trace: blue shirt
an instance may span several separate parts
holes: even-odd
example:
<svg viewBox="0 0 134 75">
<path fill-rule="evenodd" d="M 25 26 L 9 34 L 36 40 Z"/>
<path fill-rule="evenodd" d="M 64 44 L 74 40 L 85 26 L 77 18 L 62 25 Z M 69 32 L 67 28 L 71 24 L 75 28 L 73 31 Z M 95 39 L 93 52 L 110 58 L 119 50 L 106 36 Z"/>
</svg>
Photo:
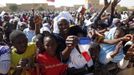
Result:
<svg viewBox="0 0 134 75">
<path fill-rule="evenodd" d="M 26 36 L 28 38 L 28 42 L 31 42 L 33 37 L 35 36 L 35 31 L 33 30 L 29 30 L 31 29 L 27 28 L 23 30 L 23 32 Z"/>
<path fill-rule="evenodd" d="M 108 63 L 106 57 L 107 53 L 108 53 L 115 50 L 116 44 L 110 45 L 112 44 L 106 44 L 102 43 L 101 45 L 100 43 L 101 49 L 99 59 L 102 64 L 107 64 Z M 123 60 L 124 55 L 123 52 L 123 48 L 121 48 L 120 52 L 115 56 L 111 62 L 113 62 L 118 63 L 122 58 Z M 114 35 L 116 30 L 116 27 L 113 28 L 108 32 L 105 33 L 105 39 L 109 39 L 110 40 L 114 39 Z"/>
<path fill-rule="evenodd" d="M 0 45 L 0 75 L 8 75 L 6 73 L 9 71 L 10 67 L 10 48 L 6 45 Z"/>
</svg>

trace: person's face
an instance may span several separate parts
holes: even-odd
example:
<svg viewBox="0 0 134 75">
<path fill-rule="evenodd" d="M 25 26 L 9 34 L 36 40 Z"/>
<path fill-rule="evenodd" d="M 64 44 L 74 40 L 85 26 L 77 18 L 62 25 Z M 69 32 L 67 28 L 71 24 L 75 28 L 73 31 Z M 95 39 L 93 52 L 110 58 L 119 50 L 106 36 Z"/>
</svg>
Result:
<svg viewBox="0 0 134 75">
<path fill-rule="evenodd" d="M 69 22 L 68 24 L 67 20 L 61 20 L 58 25 L 59 27 L 60 33 L 66 33 L 69 27 Z"/>
<path fill-rule="evenodd" d="M 51 37 L 48 37 L 44 38 L 44 47 L 47 53 L 53 56 L 55 55 L 55 52 L 57 48 L 57 45 L 55 40 L 50 38 Z"/>
<path fill-rule="evenodd" d="M 121 26 L 121 24 L 120 20 L 118 20 L 115 25 L 118 27 L 119 26 Z"/>
<path fill-rule="evenodd" d="M 30 29 L 34 30 L 35 28 L 35 23 L 32 21 L 29 22 Z"/>
<path fill-rule="evenodd" d="M 38 38 L 35 40 L 37 48 L 39 48 L 39 50 L 44 50 L 43 43 L 44 42 L 40 39 Z"/>
<path fill-rule="evenodd" d="M 22 35 L 18 37 L 12 42 L 14 47 L 16 48 L 18 53 L 24 53 L 26 51 L 28 40 L 26 37 L 27 36 Z"/>
<path fill-rule="evenodd" d="M 116 39 L 124 36 L 126 34 L 121 30 L 116 30 L 115 34 L 114 35 L 115 40 Z"/>
</svg>

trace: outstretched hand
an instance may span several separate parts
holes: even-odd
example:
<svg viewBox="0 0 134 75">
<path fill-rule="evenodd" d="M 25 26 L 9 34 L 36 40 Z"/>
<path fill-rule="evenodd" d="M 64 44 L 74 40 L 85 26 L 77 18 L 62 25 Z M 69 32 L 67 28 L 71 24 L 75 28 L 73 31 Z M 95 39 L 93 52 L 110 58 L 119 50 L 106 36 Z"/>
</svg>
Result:
<svg viewBox="0 0 134 75">
<path fill-rule="evenodd" d="M 134 55 L 134 44 L 132 45 L 131 45 L 126 54 L 125 59 L 127 60 L 131 59 Z"/>
<path fill-rule="evenodd" d="M 118 54 L 120 52 L 121 48 L 123 45 L 123 41 L 120 41 L 116 46 L 116 48 L 114 52 Z"/>
<path fill-rule="evenodd" d="M 41 16 L 37 15 L 35 15 L 34 20 L 35 25 L 39 25 L 42 24 L 42 20 Z"/>
<path fill-rule="evenodd" d="M 119 42 L 116 46 L 115 50 L 112 52 L 111 57 L 114 58 L 122 49 L 121 50 L 122 44 L 124 42 L 120 41 L 122 42 Z"/>
<path fill-rule="evenodd" d="M 110 1 L 109 3 L 108 0 L 104 0 L 104 4 L 106 9 L 111 3 L 111 0 Z"/>
<path fill-rule="evenodd" d="M 73 48 L 77 45 L 78 41 L 78 40 L 77 36 L 75 36 L 71 35 L 73 36 L 68 36 L 66 40 L 66 43 L 67 47 L 72 48 Z"/>
<path fill-rule="evenodd" d="M 26 67 L 27 62 L 28 64 L 28 59 L 22 59 L 20 60 L 18 65 L 22 67 Z"/>
<path fill-rule="evenodd" d="M 133 41 L 134 37 L 132 34 L 128 34 L 123 37 L 124 39 L 122 40 L 127 41 Z"/>
<path fill-rule="evenodd" d="M 114 0 L 112 3 L 112 7 L 116 7 L 117 5 L 121 0 Z"/>
</svg>

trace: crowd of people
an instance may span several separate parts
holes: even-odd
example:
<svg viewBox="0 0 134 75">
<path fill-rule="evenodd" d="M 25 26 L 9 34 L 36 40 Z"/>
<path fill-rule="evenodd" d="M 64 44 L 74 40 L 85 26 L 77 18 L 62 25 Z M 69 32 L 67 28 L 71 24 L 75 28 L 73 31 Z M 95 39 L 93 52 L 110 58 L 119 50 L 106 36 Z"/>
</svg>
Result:
<svg viewBox="0 0 134 75">
<path fill-rule="evenodd" d="M 0 16 L 0 75 L 116 75 L 123 71 L 134 67 L 134 11 L 128 12 L 130 11 L 125 11 L 121 13 L 115 11 L 115 9 L 120 0 L 113 0 L 113 2 L 109 2 L 106 0 L 104 0 L 104 6 L 100 12 L 85 12 L 84 7 L 75 12 L 63 11 L 59 13 L 51 12 L 36 12 L 36 10 L 32 9 L 31 12 L 9 13 L 7 12 Z M 107 12 L 106 9 L 111 6 L 111 12 Z M 126 74 L 129 75 L 129 72 Z M 122 75 L 124 74 L 119 74 Z"/>
</svg>

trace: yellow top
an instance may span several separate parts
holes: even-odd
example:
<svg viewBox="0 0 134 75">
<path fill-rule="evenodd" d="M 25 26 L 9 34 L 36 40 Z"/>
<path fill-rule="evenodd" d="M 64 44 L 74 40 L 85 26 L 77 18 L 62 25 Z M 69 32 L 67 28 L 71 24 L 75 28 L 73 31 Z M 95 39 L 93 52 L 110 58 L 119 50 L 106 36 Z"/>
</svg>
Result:
<svg viewBox="0 0 134 75">
<path fill-rule="evenodd" d="M 36 47 L 35 43 L 31 42 L 30 44 L 29 42 L 26 50 L 23 54 L 17 54 L 16 52 L 16 48 L 13 48 L 11 54 L 11 68 L 9 73 L 11 73 L 9 75 L 13 73 L 13 71 L 18 64 L 21 59 L 28 59 L 33 58 L 36 52 Z M 28 75 L 30 74 L 25 74 L 27 73 L 23 71 L 21 75 Z"/>
</svg>

